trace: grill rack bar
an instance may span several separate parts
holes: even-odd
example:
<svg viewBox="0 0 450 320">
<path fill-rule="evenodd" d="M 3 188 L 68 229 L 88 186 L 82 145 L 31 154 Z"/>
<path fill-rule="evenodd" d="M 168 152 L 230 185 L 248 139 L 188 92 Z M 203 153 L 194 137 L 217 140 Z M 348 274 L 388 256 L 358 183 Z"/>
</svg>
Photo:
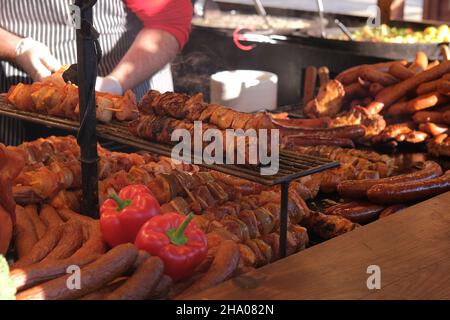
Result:
<svg viewBox="0 0 450 320">
<path fill-rule="evenodd" d="M 199 166 L 249 180 L 264 185 L 271 186 L 280 184 L 281 188 L 280 211 L 280 258 L 286 257 L 286 249 L 287 227 L 288 215 L 287 210 L 289 185 L 291 181 L 304 176 L 320 172 L 329 169 L 335 168 L 339 166 L 339 162 L 324 158 L 309 155 L 299 154 L 286 150 L 280 150 L 279 171 L 276 175 L 270 176 L 264 176 L 260 175 L 260 167 L 255 165 L 206 164 L 204 163 L 198 163 Z M 108 124 L 96 124 L 97 135 L 102 138 L 120 143 L 163 156 L 171 157 L 171 151 L 173 146 L 149 141 L 131 135 L 126 126 L 115 122 Z M 19 110 L 4 101 L 3 95 L 0 95 L 0 115 L 4 115 L 23 120 L 47 126 L 77 132 L 79 127 L 77 122 L 52 116 Z"/>
</svg>

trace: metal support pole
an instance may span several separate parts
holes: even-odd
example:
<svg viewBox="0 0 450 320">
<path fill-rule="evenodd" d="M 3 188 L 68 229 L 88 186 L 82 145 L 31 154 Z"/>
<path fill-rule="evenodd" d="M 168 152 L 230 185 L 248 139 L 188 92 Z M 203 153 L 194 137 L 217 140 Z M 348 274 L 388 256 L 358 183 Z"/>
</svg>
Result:
<svg viewBox="0 0 450 320">
<path fill-rule="evenodd" d="M 96 124 L 95 89 L 99 49 L 97 39 L 98 35 L 93 27 L 93 17 L 92 8 L 96 1 L 76 0 L 75 4 L 80 8 L 81 22 L 81 28 L 77 30 L 76 34 L 77 48 L 77 63 L 80 113 L 80 127 L 77 138 L 77 141 L 80 146 L 81 154 L 82 184 L 83 193 L 82 210 L 83 213 L 95 218 L 99 218 L 98 189 L 98 171 L 97 164 L 98 160 L 97 147 Z"/>
<path fill-rule="evenodd" d="M 280 216 L 280 220 L 279 243 L 279 250 L 280 258 L 286 257 L 286 242 L 287 236 L 288 214 L 288 209 L 287 211 L 288 203 L 288 196 L 289 182 L 282 182 L 280 188 L 281 186 L 281 195 Z"/>
</svg>

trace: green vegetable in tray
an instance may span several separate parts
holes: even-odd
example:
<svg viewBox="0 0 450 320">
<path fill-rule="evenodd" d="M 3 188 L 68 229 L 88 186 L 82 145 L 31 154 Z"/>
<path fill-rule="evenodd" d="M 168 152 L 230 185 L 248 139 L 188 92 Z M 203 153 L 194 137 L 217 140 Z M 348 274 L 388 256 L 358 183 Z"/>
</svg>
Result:
<svg viewBox="0 0 450 320">
<path fill-rule="evenodd" d="M 0 300 L 15 300 L 16 289 L 14 284 L 12 280 L 10 279 L 9 274 L 9 267 L 7 262 L 4 256 L 0 254 Z"/>
<path fill-rule="evenodd" d="M 450 29 L 448 25 L 442 25 L 437 28 L 432 26 L 426 28 L 422 31 L 415 31 L 410 28 L 404 28 L 390 27 L 385 24 L 383 24 L 378 27 L 373 28 L 368 26 L 361 27 L 353 32 L 354 40 L 359 41 L 381 42 L 394 43 L 435 43 L 450 42 Z M 339 39 L 346 40 L 346 36 L 340 36 Z"/>
</svg>

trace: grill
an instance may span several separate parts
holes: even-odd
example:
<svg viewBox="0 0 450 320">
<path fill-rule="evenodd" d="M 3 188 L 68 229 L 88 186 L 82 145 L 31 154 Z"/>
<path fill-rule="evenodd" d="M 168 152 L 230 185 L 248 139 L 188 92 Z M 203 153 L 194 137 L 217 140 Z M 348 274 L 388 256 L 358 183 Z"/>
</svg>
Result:
<svg viewBox="0 0 450 320">
<path fill-rule="evenodd" d="M 260 175 L 261 165 L 206 164 L 202 162 L 198 164 L 199 166 L 249 180 L 261 184 L 271 186 L 281 184 L 280 230 L 280 256 L 285 258 L 286 252 L 286 240 L 288 215 L 287 211 L 289 183 L 293 180 L 308 175 L 319 172 L 339 166 L 339 162 L 328 159 L 303 154 L 299 154 L 285 150 L 280 150 L 279 157 L 279 169 L 276 175 Z M 131 135 L 126 126 L 114 122 L 109 124 L 97 124 L 97 133 L 98 137 L 133 147 L 166 157 L 171 157 L 172 145 L 161 144 L 145 140 Z M 0 95 L 0 114 L 35 123 L 51 127 L 77 132 L 79 127 L 78 122 L 47 115 L 15 109 L 12 105 L 6 103 L 4 97 Z M 196 159 L 193 154 L 191 159 Z"/>
</svg>

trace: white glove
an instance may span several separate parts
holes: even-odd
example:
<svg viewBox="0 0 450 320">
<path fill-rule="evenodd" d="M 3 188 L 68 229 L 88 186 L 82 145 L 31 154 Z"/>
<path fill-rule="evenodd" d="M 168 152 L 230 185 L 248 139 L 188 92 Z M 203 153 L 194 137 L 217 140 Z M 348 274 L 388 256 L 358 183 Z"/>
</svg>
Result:
<svg viewBox="0 0 450 320">
<path fill-rule="evenodd" d="M 20 40 L 16 47 L 16 53 L 15 62 L 35 81 L 40 81 L 44 78 L 50 76 L 52 72 L 54 72 L 61 68 L 61 64 L 51 53 L 48 47 L 41 43 L 36 41 L 31 38 L 25 38 Z"/>
<path fill-rule="evenodd" d="M 97 77 L 96 80 L 95 90 L 101 92 L 109 93 L 117 95 L 123 95 L 123 89 L 119 81 L 114 77 L 109 75 L 110 76 L 102 77 Z"/>
</svg>

